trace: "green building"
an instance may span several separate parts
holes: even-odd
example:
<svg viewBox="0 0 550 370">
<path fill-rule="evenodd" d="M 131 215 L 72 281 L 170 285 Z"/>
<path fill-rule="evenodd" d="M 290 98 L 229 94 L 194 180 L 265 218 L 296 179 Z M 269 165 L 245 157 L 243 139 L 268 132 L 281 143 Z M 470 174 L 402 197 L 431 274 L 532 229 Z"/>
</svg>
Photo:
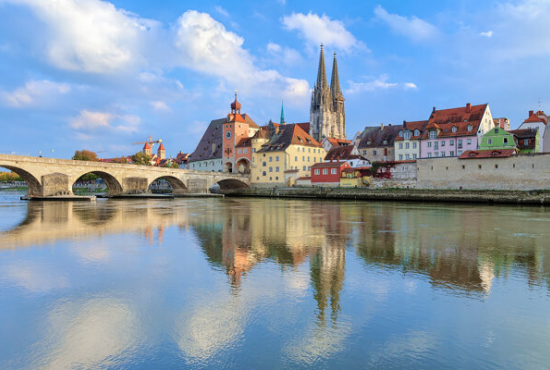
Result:
<svg viewBox="0 0 550 370">
<path fill-rule="evenodd" d="M 518 129 L 509 132 L 514 135 L 515 140 L 518 152 L 518 154 L 523 154 L 536 153 L 540 152 L 541 142 L 540 137 L 539 130 L 534 128 L 529 128 L 525 129 Z"/>
<path fill-rule="evenodd" d="M 507 149 L 516 149 L 516 142 L 513 134 L 502 129 L 503 128 L 495 127 L 485 134 L 484 134 L 480 142 L 479 150 Z"/>
</svg>

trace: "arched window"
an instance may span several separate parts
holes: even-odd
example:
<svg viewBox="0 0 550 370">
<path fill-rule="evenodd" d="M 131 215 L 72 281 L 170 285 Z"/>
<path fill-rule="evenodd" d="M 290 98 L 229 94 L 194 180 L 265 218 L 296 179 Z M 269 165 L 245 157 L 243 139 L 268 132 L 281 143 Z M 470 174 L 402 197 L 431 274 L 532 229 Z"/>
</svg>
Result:
<svg viewBox="0 0 550 370">
<path fill-rule="evenodd" d="M 469 131 L 472 131 L 473 127 L 470 123 L 467 127 L 468 132 Z"/>
<path fill-rule="evenodd" d="M 420 131 L 417 129 L 415 129 L 414 134 L 414 136 L 419 136 L 420 135 Z"/>
<path fill-rule="evenodd" d="M 455 133 L 457 132 L 457 127 L 456 126 L 452 126 L 452 132 Z"/>
<path fill-rule="evenodd" d="M 407 130 L 404 135 L 405 140 L 406 139 L 410 139 L 412 135 L 411 131 Z"/>
</svg>

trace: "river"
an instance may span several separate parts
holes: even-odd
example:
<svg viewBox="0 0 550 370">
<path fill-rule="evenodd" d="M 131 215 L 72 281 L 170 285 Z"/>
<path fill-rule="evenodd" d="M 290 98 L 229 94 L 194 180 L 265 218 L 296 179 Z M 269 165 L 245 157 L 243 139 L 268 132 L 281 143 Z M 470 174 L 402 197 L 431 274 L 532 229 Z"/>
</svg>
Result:
<svg viewBox="0 0 550 370">
<path fill-rule="evenodd" d="M 497 206 L 411 203 L 258 199 L 251 198 L 150 200 L 99 200 L 95 202 L 23 202 L 16 191 L 0 191 L 0 369 L 330 369 L 419 369 L 543 369 L 550 365 L 550 209 L 541 207 Z"/>
</svg>

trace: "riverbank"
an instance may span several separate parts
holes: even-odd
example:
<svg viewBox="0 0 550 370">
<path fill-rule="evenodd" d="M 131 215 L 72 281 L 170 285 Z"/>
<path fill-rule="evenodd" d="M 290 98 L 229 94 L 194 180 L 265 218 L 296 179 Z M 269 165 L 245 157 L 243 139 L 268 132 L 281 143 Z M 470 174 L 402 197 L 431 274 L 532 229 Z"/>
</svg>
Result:
<svg viewBox="0 0 550 370">
<path fill-rule="evenodd" d="M 271 189 L 259 188 L 241 189 L 225 192 L 226 196 L 257 197 L 296 198 L 334 199 L 341 200 L 376 200 L 399 201 L 434 202 L 476 203 L 491 204 L 519 204 L 542 205 L 550 205 L 550 191 L 512 191 L 490 190 L 432 190 L 410 189 L 377 189 L 343 188 L 301 187 L 281 188 Z"/>
</svg>

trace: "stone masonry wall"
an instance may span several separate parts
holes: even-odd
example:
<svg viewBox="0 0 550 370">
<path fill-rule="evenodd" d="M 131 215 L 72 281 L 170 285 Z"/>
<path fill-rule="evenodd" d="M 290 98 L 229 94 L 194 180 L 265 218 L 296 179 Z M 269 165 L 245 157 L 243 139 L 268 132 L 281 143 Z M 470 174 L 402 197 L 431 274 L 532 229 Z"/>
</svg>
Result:
<svg viewBox="0 0 550 370">
<path fill-rule="evenodd" d="M 524 155 L 505 158 L 471 159 L 443 158 L 421 159 L 417 160 L 418 176 L 417 189 L 459 189 L 484 190 L 550 190 L 550 154 L 539 154 L 537 155 Z"/>
</svg>

